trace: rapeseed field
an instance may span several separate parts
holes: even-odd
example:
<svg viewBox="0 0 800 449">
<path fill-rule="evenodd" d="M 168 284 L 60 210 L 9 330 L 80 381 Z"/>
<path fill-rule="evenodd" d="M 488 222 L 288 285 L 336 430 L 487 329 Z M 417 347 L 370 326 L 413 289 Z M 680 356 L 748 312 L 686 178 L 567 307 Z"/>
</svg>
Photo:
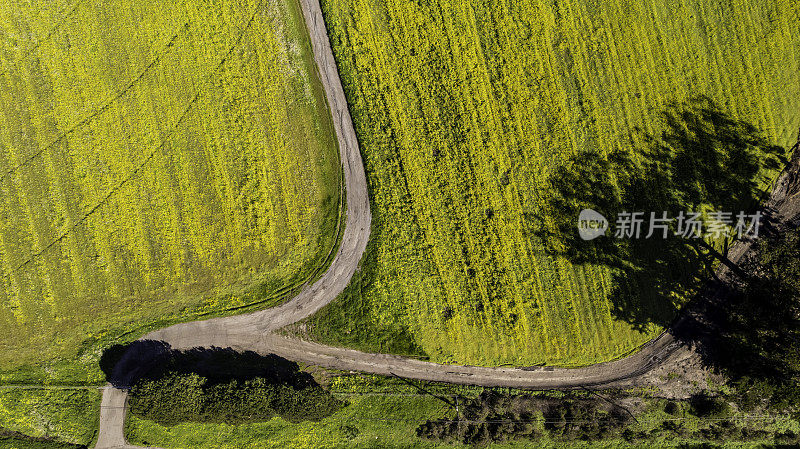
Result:
<svg viewBox="0 0 800 449">
<path fill-rule="evenodd" d="M 300 284 L 321 269 L 335 243 L 339 211 L 340 177 L 338 153 L 326 101 L 317 77 L 305 28 L 297 2 L 239 1 L 34 1 L 11 0 L 0 3 L 0 338 L 0 379 L 7 381 L 46 381 L 95 382 L 102 379 L 96 362 L 101 349 L 113 342 L 136 337 L 147 329 L 244 308 L 251 304 L 272 305 L 292 286 Z"/>
<path fill-rule="evenodd" d="M 488 365 L 584 365 L 622 357 L 657 335 L 675 314 L 648 322 L 630 322 L 615 309 L 612 267 L 571 261 L 548 253 L 535 237 L 540 212 L 548 199 L 548 177 L 578 154 L 591 151 L 605 154 L 642 145 L 664 131 L 664 110 L 702 96 L 713 101 L 724 115 L 752 124 L 772 144 L 788 148 L 796 141 L 800 115 L 800 3 L 796 1 L 710 0 L 655 1 L 525 0 L 412 1 L 408 0 L 322 0 L 329 32 L 362 147 L 371 190 L 375 231 L 363 267 L 342 297 L 308 321 L 317 340 L 369 350 L 426 356 L 433 361 Z M 646 283 L 626 288 L 648 289 Z"/>
</svg>

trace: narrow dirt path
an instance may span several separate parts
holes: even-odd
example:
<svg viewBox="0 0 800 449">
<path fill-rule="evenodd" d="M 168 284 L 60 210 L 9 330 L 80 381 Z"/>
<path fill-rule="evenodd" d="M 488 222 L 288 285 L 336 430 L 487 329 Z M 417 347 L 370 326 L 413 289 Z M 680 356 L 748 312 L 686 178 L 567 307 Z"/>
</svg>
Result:
<svg viewBox="0 0 800 449">
<path fill-rule="evenodd" d="M 438 364 L 390 355 L 366 353 L 348 349 L 332 347 L 277 335 L 274 331 L 311 315 L 336 298 L 344 289 L 357 269 L 370 237 L 371 215 L 364 166 L 318 0 L 300 0 L 311 41 L 315 60 L 331 111 L 339 144 L 346 189 L 346 217 L 341 246 L 327 271 L 315 283 L 281 306 L 249 314 L 174 325 L 145 335 L 143 339 L 164 341 L 174 349 L 188 349 L 198 347 L 230 347 L 237 350 L 279 355 L 292 360 L 336 369 L 359 371 L 425 380 L 488 386 L 524 387 L 542 389 L 565 389 L 583 387 L 624 387 L 634 385 L 638 378 L 664 363 L 677 363 L 692 352 L 677 341 L 669 330 L 627 358 L 576 369 L 541 367 L 530 368 L 482 367 Z M 127 444 L 123 435 L 127 392 L 107 387 L 103 394 L 97 448 L 136 448 Z M 772 209 L 791 217 L 799 210 L 800 198 L 797 194 L 799 154 L 795 154 L 792 166 L 778 180 L 767 205 Z M 745 243 L 731 253 L 740 256 L 750 247 Z"/>
</svg>

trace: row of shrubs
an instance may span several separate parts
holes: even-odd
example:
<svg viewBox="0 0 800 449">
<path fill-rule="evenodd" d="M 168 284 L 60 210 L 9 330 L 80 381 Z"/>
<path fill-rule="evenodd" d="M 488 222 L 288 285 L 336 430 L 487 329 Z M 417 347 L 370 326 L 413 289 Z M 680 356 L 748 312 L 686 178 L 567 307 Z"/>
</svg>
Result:
<svg viewBox="0 0 800 449">
<path fill-rule="evenodd" d="M 599 441 L 614 438 L 621 438 L 632 444 L 658 440 L 719 442 L 732 441 L 744 442 L 769 440 L 781 444 L 798 444 L 800 436 L 790 431 L 774 431 L 741 424 L 732 419 L 733 411 L 730 403 L 723 397 L 698 394 L 686 401 L 667 401 L 662 411 L 671 416 L 692 416 L 699 419 L 713 420 L 711 425 L 700 429 L 688 429 L 682 421 L 667 418 L 657 427 L 648 431 L 639 429 L 632 425 L 633 415 L 623 408 L 611 402 L 589 397 L 567 397 L 558 399 L 525 395 L 513 395 L 488 391 L 462 405 L 459 415 L 452 419 L 429 420 L 417 428 L 417 436 L 431 440 L 482 446 L 489 444 L 517 440 L 536 440 L 542 438 L 558 441 Z"/>
<path fill-rule="evenodd" d="M 141 342 L 119 351 L 110 364 L 109 372 L 117 371 L 117 365 L 146 367 L 136 374 L 136 380 L 117 379 L 121 384 L 131 382 L 129 404 L 133 414 L 168 426 L 183 422 L 240 424 L 266 421 L 278 416 L 291 422 L 316 421 L 332 414 L 346 405 L 320 386 L 309 373 L 300 370 L 297 364 L 273 355 L 264 356 L 251 352 L 240 353 L 229 349 L 212 348 L 208 349 L 199 348 L 187 351 L 176 351 L 169 348 Z"/>
<path fill-rule="evenodd" d="M 207 379 L 196 374 L 171 373 L 158 379 L 141 381 L 131 389 L 130 404 L 132 413 L 164 425 L 172 425 L 182 422 L 206 422 L 236 424 L 267 421 L 276 415 L 294 423 L 306 420 L 317 421 L 339 410 L 344 404 L 317 385 L 298 389 L 289 385 L 272 383 L 261 377 L 240 382 L 236 380 L 220 384 L 209 383 Z"/>
<path fill-rule="evenodd" d="M 536 439 L 546 434 L 561 440 L 599 440 L 619 434 L 631 417 L 618 407 L 592 399 L 565 398 L 557 400 L 526 395 L 510 395 L 488 391 L 462 405 L 460 416 L 453 420 L 443 419 L 427 421 L 416 430 L 419 437 L 430 439 L 476 445 L 520 439 Z M 543 426 L 535 425 L 543 420 Z M 543 418 L 537 418 L 540 412 Z"/>
</svg>

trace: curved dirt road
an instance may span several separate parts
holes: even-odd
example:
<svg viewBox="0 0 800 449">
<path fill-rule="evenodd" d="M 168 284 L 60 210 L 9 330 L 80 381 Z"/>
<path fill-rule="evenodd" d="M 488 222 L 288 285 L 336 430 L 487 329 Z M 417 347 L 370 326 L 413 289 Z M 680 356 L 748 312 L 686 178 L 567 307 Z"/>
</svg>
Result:
<svg viewBox="0 0 800 449">
<path fill-rule="evenodd" d="M 328 270 L 315 283 L 281 306 L 249 314 L 174 325 L 145 335 L 143 339 L 164 341 L 174 349 L 186 349 L 198 347 L 227 347 L 267 354 L 276 354 L 291 360 L 338 369 L 359 371 L 426 380 L 489 386 L 524 387 L 542 389 L 565 389 L 583 387 L 623 387 L 633 385 L 636 379 L 668 360 L 675 361 L 686 357 L 690 350 L 680 345 L 669 330 L 625 359 L 574 369 L 541 367 L 529 368 L 499 368 L 436 364 L 392 355 L 374 354 L 327 346 L 277 335 L 273 331 L 309 316 L 333 300 L 344 290 L 357 268 L 370 236 L 371 215 L 365 173 L 357 141 L 318 0 L 300 0 L 312 44 L 314 57 L 331 111 L 339 144 L 346 189 L 347 214 L 340 247 Z M 135 448 L 126 444 L 123 432 L 127 396 L 125 391 L 107 387 L 103 394 L 97 448 Z M 779 179 L 767 205 L 778 210 L 789 207 L 787 199 L 797 195 L 793 187 L 797 178 L 797 154 L 792 168 Z M 749 243 L 735 247 L 732 260 L 747 251 Z"/>
<path fill-rule="evenodd" d="M 296 297 L 277 307 L 244 315 L 178 324 L 145 335 L 142 339 L 166 341 L 174 350 L 206 346 L 224 347 L 268 353 L 280 353 L 271 348 L 271 332 L 311 315 L 337 297 L 346 287 L 356 270 L 369 240 L 371 223 L 371 214 L 365 172 L 356 136 L 335 62 L 318 0 L 299 0 L 310 36 L 315 61 L 330 109 L 339 146 L 346 193 L 346 217 L 340 247 L 327 271 L 313 284 L 304 288 Z M 124 437 L 124 423 L 127 395 L 125 391 L 106 387 L 103 392 L 97 448 L 130 448 Z"/>
</svg>

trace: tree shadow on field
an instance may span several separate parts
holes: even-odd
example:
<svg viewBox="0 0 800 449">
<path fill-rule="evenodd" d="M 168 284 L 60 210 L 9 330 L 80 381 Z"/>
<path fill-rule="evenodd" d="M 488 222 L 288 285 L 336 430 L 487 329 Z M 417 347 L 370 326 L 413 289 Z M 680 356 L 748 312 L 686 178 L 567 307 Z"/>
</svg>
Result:
<svg viewBox="0 0 800 449">
<path fill-rule="evenodd" d="M 167 425 L 173 425 L 182 422 L 218 422 L 233 424 L 266 421 L 275 415 L 292 422 L 311 420 L 316 421 L 334 413 L 345 405 L 321 387 L 309 373 L 301 370 L 298 364 L 273 354 L 263 356 L 252 351 L 238 352 L 230 348 L 196 348 L 184 351 L 173 350 L 163 341 L 142 340 L 126 345 L 116 345 L 106 350 L 101 357 L 100 364 L 109 382 L 117 388 L 130 389 L 131 413 Z"/>
<path fill-rule="evenodd" d="M 166 365 L 175 352 L 171 349 L 169 344 L 161 341 L 147 340 L 142 340 L 123 345 L 114 345 L 104 350 L 100 358 L 99 364 L 108 382 L 118 389 L 129 389 L 140 379 Z"/>
<path fill-rule="evenodd" d="M 785 149 L 770 144 L 754 125 L 728 116 L 708 97 L 699 97 L 686 102 L 669 104 L 661 114 L 664 129 L 656 136 L 639 130 L 642 144 L 604 154 L 594 151 L 579 153 L 552 173 L 547 180 L 548 197 L 543 208 L 534 218 L 537 225 L 534 234 L 551 256 L 564 257 L 574 264 L 593 264 L 609 267 L 612 274 L 612 290 L 609 294 L 615 316 L 642 330 L 653 324 L 668 326 L 684 300 L 697 292 L 704 278 L 713 275 L 717 263 L 726 264 L 734 273 L 741 270 L 727 258 L 728 242 L 714 242 L 707 238 L 694 239 L 676 236 L 674 220 L 665 239 L 660 229 L 647 239 L 651 211 L 659 218 L 663 212 L 674 218 L 681 212 L 721 211 L 733 213 L 733 220 L 740 211 L 753 212 L 764 195 L 759 188 L 766 185 L 771 171 L 786 164 Z M 592 209 L 604 215 L 610 222 L 611 231 L 604 236 L 588 241 L 582 240 L 577 231 L 578 217 L 582 209 Z M 614 238 L 614 224 L 620 212 L 644 212 L 640 238 Z"/>
</svg>

